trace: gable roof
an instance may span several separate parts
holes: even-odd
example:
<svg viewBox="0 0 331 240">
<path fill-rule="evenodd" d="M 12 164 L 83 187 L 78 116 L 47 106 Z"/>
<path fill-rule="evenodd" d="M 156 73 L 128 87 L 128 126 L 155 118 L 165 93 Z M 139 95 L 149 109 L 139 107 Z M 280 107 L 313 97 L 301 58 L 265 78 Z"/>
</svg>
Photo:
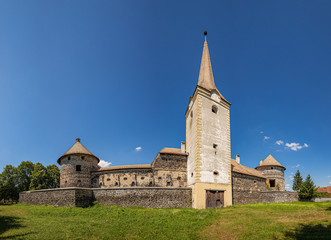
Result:
<svg viewBox="0 0 331 240">
<path fill-rule="evenodd" d="M 242 165 L 236 162 L 236 160 L 231 159 L 231 161 L 232 171 L 235 172 L 243 174 L 257 177 L 266 179 L 265 178 L 258 170 L 248 167 Z"/>
<path fill-rule="evenodd" d="M 80 139 L 81 138 L 77 138 L 76 141 L 76 143 L 65 153 L 57 160 L 58 164 L 60 164 L 60 160 L 64 157 L 69 155 L 78 154 L 82 154 L 89 155 L 95 157 L 98 161 L 98 162 L 100 161 L 99 158 L 92 154 L 86 147 L 81 144 Z"/>
<path fill-rule="evenodd" d="M 260 165 L 256 167 L 256 169 L 260 167 L 271 166 L 276 166 L 284 168 L 285 171 L 287 169 L 279 163 L 272 155 L 269 155 Z"/>
</svg>

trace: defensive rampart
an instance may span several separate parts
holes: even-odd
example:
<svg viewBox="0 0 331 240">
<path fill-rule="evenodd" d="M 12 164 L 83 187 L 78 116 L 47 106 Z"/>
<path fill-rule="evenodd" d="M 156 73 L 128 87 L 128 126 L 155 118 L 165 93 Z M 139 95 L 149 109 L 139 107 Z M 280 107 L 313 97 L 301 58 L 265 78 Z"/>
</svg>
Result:
<svg viewBox="0 0 331 240">
<path fill-rule="evenodd" d="M 233 192 L 233 204 L 238 204 L 259 203 L 272 203 L 287 202 L 291 202 L 298 201 L 298 194 L 297 192 L 277 191 L 265 191 L 261 192 L 255 191 L 242 191 L 240 192 Z"/>
<path fill-rule="evenodd" d="M 55 205 L 53 206 L 82 207 L 89 206 L 93 201 L 97 201 L 101 204 L 110 206 L 113 205 L 125 207 L 130 206 L 137 206 L 151 208 L 164 208 L 187 207 L 191 207 L 192 192 L 190 188 L 155 188 L 157 187 L 141 188 L 100 188 L 96 189 L 90 188 L 64 188 L 39 190 L 24 192 L 20 193 L 20 197 L 19 202 L 36 205 Z"/>
</svg>

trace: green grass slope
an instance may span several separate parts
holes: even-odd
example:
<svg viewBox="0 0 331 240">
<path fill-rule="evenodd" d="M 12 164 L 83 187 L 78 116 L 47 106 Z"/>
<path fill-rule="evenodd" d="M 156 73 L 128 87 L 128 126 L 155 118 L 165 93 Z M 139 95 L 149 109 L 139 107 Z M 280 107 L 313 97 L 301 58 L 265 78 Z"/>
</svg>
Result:
<svg viewBox="0 0 331 240">
<path fill-rule="evenodd" d="M 87 208 L 76 208 L 45 206 L 35 206 L 22 204 L 6 205 L 0 205 L 0 239 L 331 239 L 331 203 L 308 203 L 297 202 L 293 203 L 261 204 L 239 205 L 227 208 L 206 210 L 184 209 L 149 209 L 132 207 L 128 208 L 112 207 L 97 205 Z"/>
</svg>

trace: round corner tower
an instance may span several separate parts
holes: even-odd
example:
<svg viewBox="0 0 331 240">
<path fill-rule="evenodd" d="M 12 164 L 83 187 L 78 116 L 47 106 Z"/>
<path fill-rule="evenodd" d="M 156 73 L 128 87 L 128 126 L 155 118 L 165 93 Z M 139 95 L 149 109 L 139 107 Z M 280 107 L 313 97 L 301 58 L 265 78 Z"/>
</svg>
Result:
<svg viewBox="0 0 331 240">
<path fill-rule="evenodd" d="M 60 188 L 71 187 L 80 187 L 91 188 L 91 171 L 98 170 L 98 164 L 100 160 L 89 151 L 80 143 L 80 139 L 78 137 L 75 144 L 64 154 L 57 160 L 58 164 L 61 166 L 60 179 Z"/>
<path fill-rule="evenodd" d="M 263 176 L 267 178 L 267 182 L 268 189 L 272 190 L 273 191 L 285 191 L 285 186 L 284 171 L 287 169 L 279 163 L 273 156 L 269 155 L 264 161 L 260 160 L 260 165 L 255 168 L 263 175 Z"/>
</svg>

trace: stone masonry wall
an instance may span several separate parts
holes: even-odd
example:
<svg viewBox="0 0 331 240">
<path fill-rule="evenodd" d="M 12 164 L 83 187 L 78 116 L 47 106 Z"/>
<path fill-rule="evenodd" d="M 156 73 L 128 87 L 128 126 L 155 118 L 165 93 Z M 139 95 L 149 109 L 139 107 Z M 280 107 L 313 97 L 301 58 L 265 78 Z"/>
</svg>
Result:
<svg viewBox="0 0 331 240">
<path fill-rule="evenodd" d="M 49 205 L 58 206 L 75 207 L 73 206 L 82 207 L 87 206 L 91 203 L 92 197 L 92 191 L 89 189 L 84 189 L 70 188 L 62 189 L 50 189 L 30 191 L 25 192 L 21 192 L 19 196 L 19 202 L 28 204 L 37 205 Z"/>
<path fill-rule="evenodd" d="M 284 168 L 273 166 L 269 166 L 267 167 L 258 167 L 257 169 L 263 176 L 267 178 L 267 182 L 271 191 L 277 191 L 278 189 L 281 191 L 285 191 Z M 271 180 L 275 180 L 275 187 L 270 187 L 269 181 Z"/>
<path fill-rule="evenodd" d="M 39 190 L 20 193 L 19 202 L 34 205 L 49 205 L 71 207 L 84 207 L 89 205 L 96 200 L 101 204 L 110 206 L 113 205 L 125 207 L 130 206 L 137 206 L 151 208 L 160 208 L 191 207 L 191 199 L 192 193 L 190 188 L 152 188 L 109 188 L 108 189 L 102 188 L 97 189 L 87 188 L 64 188 Z"/>
<path fill-rule="evenodd" d="M 191 200 L 192 198 L 192 194 L 191 189 L 187 188 L 123 188 L 111 189 L 94 189 L 94 197 L 100 204 L 112 206 L 113 205 L 124 207 L 133 206 L 137 206 L 151 208 L 167 208 L 184 207 L 189 208 L 192 204 Z"/>
<path fill-rule="evenodd" d="M 266 192 L 262 192 L 259 199 L 259 202 L 264 203 L 268 203 L 272 202 L 276 203 L 283 202 L 291 202 L 298 201 L 298 193 L 296 192 L 278 191 L 270 191 Z"/>
<path fill-rule="evenodd" d="M 232 173 L 232 188 L 233 200 L 233 204 L 241 204 L 254 203 L 258 203 L 260 198 L 260 192 L 263 192 L 267 190 L 266 185 L 266 181 L 265 179 L 233 172 Z"/>
<path fill-rule="evenodd" d="M 152 164 L 152 168 L 140 169 L 120 169 L 104 171 L 96 171 L 92 172 L 92 188 L 114 188 L 143 187 L 187 187 L 187 155 L 159 153 Z"/>
</svg>

